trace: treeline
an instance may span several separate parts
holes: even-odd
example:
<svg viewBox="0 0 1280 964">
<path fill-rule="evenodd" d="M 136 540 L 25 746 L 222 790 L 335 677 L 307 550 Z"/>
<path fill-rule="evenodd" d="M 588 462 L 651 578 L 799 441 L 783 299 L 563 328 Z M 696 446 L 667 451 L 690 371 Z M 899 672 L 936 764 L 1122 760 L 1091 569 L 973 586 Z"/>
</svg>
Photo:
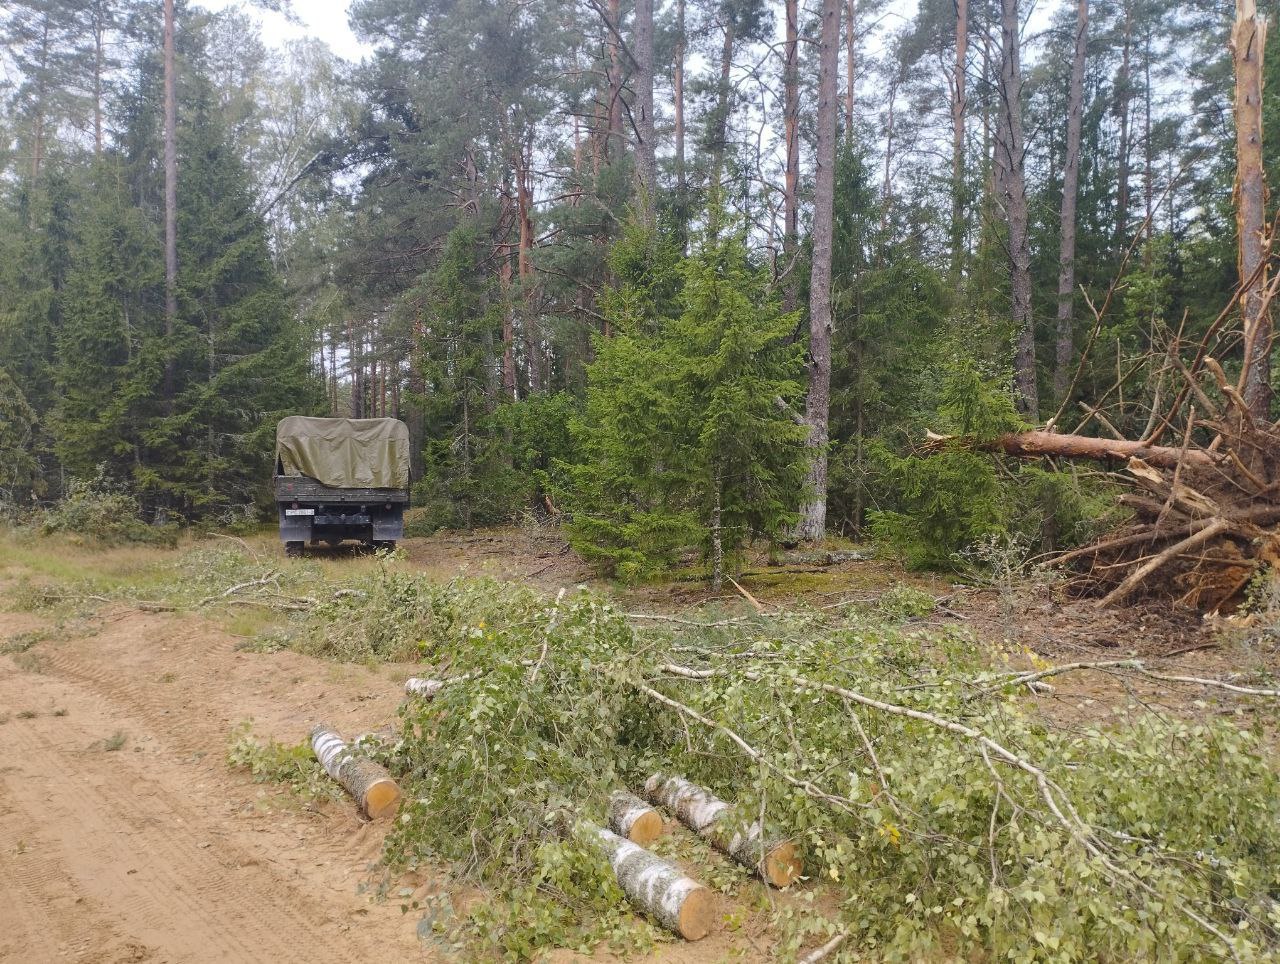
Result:
<svg viewBox="0 0 1280 964">
<path fill-rule="evenodd" d="M 343 65 L 314 44 L 269 56 L 245 16 L 177 5 L 179 326 L 165 330 L 160 157 L 161 3 L 20 0 L 3 14 L 11 65 L 0 277 L 0 361 L 26 399 L 33 425 L 27 488 L 54 495 L 63 475 L 105 470 L 140 487 L 146 505 L 192 516 L 251 502 L 269 456 L 269 425 L 281 410 L 401 416 L 413 431 L 417 499 L 430 526 L 503 522 L 523 512 L 561 514 L 578 540 L 615 569 L 647 569 L 698 545 L 715 559 L 752 539 L 873 531 L 927 565 L 994 534 L 1046 548 L 1083 535 L 1103 504 L 1080 479 L 958 452 L 926 461 L 911 455 L 924 429 L 980 435 L 1056 418 L 1057 428 L 1140 437 L 1176 374 L 1160 359 L 1206 330 L 1237 285 L 1230 7 L 1149 0 L 1063 3 L 1033 15 L 1025 2 L 923 2 L 905 23 L 878 2 L 768 0 L 548 0 L 534 5 L 497 0 L 355 0 L 350 23 L 374 51 L 361 65 Z M 1264 102 L 1266 169 L 1275 174 L 1280 113 Z M 1265 73 L 1279 73 L 1276 44 L 1269 45 Z"/>
<path fill-rule="evenodd" d="M 272 418 L 317 404 L 321 387 L 309 369 L 306 339 L 272 258 L 259 198 L 234 130 L 235 105 L 219 86 L 225 54 L 203 28 L 210 18 L 191 12 L 178 41 L 176 146 L 183 174 L 175 209 L 177 276 L 167 287 L 163 249 L 163 26 L 158 4 L 52 1 L 7 5 L 2 26 L 9 60 L 20 70 L 7 117 L 7 170 L 0 213 L 0 393 L 12 414 L 12 433 L 30 441 L 20 458 L 10 459 L 0 483 L 11 502 L 61 495 L 70 479 L 106 479 L 134 487 L 151 515 L 185 518 L 252 510 L 271 462 Z"/>
</svg>

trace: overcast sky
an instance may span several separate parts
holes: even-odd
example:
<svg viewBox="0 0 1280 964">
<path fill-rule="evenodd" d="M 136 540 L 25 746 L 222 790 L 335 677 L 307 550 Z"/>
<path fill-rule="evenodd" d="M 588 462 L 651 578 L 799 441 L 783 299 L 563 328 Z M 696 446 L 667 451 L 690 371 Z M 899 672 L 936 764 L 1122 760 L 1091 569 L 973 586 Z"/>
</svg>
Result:
<svg viewBox="0 0 1280 964">
<path fill-rule="evenodd" d="M 323 40 L 337 55 L 356 62 L 372 49 L 357 40 L 349 28 L 347 14 L 348 0 L 303 0 L 294 4 L 294 9 L 301 23 L 290 23 L 283 16 L 250 7 L 241 0 L 200 0 L 201 5 L 214 11 L 240 6 L 262 23 L 264 42 L 278 46 L 289 40 L 311 37 Z"/>
</svg>

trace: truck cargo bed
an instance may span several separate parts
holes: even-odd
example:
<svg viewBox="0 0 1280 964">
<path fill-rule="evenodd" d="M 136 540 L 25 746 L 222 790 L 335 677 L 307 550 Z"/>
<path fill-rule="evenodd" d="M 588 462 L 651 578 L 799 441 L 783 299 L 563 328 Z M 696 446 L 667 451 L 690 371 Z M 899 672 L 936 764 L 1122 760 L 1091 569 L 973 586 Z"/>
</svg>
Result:
<svg viewBox="0 0 1280 964">
<path fill-rule="evenodd" d="M 274 476 L 276 502 L 325 503 L 379 503 L 408 504 L 410 494 L 404 489 L 364 488 L 336 488 L 327 486 L 305 476 Z"/>
</svg>

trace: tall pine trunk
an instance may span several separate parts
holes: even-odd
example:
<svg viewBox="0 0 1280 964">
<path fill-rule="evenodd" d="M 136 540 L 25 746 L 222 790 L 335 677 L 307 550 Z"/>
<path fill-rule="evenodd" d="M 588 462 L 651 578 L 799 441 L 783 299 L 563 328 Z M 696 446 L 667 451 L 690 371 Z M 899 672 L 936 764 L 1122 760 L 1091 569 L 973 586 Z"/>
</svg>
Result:
<svg viewBox="0 0 1280 964">
<path fill-rule="evenodd" d="M 717 94 L 715 124 L 712 145 L 712 164 L 711 175 L 708 186 L 714 191 L 719 186 L 723 172 L 724 159 L 727 148 L 731 90 L 731 72 L 735 38 L 735 26 L 731 11 L 726 10 Z"/>
<path fill-rule="evenodd" d="M 951 111 L 953 144 L 952 151 L 951 267 L 954 281 L 958 285 L 963 273 L 963 265 L 965 226 L 964 221 L 964 172 L 966 97 L 966 71 L 968 36 L 968 0 L 956 0 L 955 61 L 953 71 Z"/>
<path fill-rule="evenodd" d="M 1231 38 L 1231 47 L 1235 70 L 1235 111 L 1237 168 L 1234 188 L 1237 218 L 1240 284 L 1247 286 L 1242 299 L 1244 342 L 1242 388 L 1245 402 L 1254 418 L 1268 421 L 1271 401 L 1270 376 L 1270 358 L 1273 324 L 1263 302 L 1262 290 L 1265 283 L 1263 264 L 1269 253 L 1270 240 L 1265 233 L 1267 191 L 1262 154 L 1262 107 L 1263 67 L 1266 21 L 1257 17 L 1255 0 L 1236 0 L 1236 19 Z"/>
<path fill-rule="evenodd" d="M 682 222 L 687 213 L 685 209 L 687 186 L 685 147 L 686 134 L 685 130 L 684 87 L 686 45 L 685 20 L 685 0 L 677 0 L 676 10 L 677 24 L 673 85 L 674 113 L 675 162 L 677 185 L 677 201 Z"/>
<path fill-rule="evenodd" d="M 47 105 L 49 63 L 51 56 L 49 14 L 43 16 L 39 62 L 35 91 L 34 114 L 32 124 L 32 181 L 38 180 L 43 160 L 45 131 L 45 116 Z"/>
<path fill-rule="evenodd" d="M 799 131 L 798 0 L 785 0 L 786 35 L 784 51 L 784 132 L 786 153 L 784 184 L 784 229 L 783 240 L 784 268 L 792 270 L 783 289 L 783 307 L 787 312 L 795 309 L 798 295 L 793 263 L 798 249 Z"/>
<path fill-rule="evenodd" d="M 1123 27 L 1121 65 L 1116 85 L 1116 108 L 1119 118 L 1116 236 L 1115 248 L 1120 252 L 1126 247 L 1129 214 L 1131 103 L 1132 99 L 1131 84 L 1132 15 L 1129 1 L 1125 0 L 1123 8 Z"/>
<path fill-rule="evenodd" d="M 633 50 L 635 65 L 633 80 L 635 95 L 634 117 L 637 134 L 637 156 L 636 169 L 643 222 L 649 229 L 656 225 L 657 173 L 654 112 L 654 31 L 653 0 L 635 0 Z"/>
<path fill-rule="evenodd" d="M 822 0 L 818 83 L 816 172 L 812 236 L 813 248 L 810 287 L 810 319 L 809 374 L 805 416 L 809 431 L 807 443 L 811 460 L 807 478 L 807 502 L 803 505 L 797 535 L 805 541 L 820 541 L 825 535 L 831 367 L 831 340 L 833 324 L 831 282 L 833 249 L 835 162 L 837 130 L 837 81 L 839 48 L 840 0 Z"/>
<path fill-rule="evenodd" d="M 175 330 L 177 310 L 177 178 L 176 127 L 177 121 L 174 0 L 164 0 L 163 57 L 164 110 L 163 131 L 164 173 L 164 207 L 165 313 L 166 357 L 164 373 L 164 397 L 169 400 L 173 398 L 175 367 L 172 340 Z"/>
<path fill-rule="evenodd" d="M 621 142 L 623 129 L 622 120 L 623 103 L 622 98 L 623 78 L 622 53 L 618 38 L 621 25 L 621 0 L 608 0 L 606 32 L 606 44 L 608 52 L 608 96 L 607 111 L 608 127 L 603 152 L 606 159 L 613 159 L 615 151 Z"/>
<path fill-rule="evenodd" d="M 1024 139 L 1021 103 L 1023 81 L 1020 64 L 1020 24 L 1018 0 L 1001 0 L 1001 32 L 1002 56 L 998 89 L 1000 106 L 996 148 L 997 191 L 1007 218 L 1011 289 L 1011 317 L 1016 339 L 1014 362 L 1014 383 L 1015 401 L 1020 412 L 1033 420 L 1038 418 L 1038 396 L 1036 380 L 1036 360 L 1031 298 L 1030 251 L 1025 175 Z"/>
<path fill-rule="evenodd" d="M 1054 390 L 1055 399 L 1060 402 L 1068 391 L 1069 371 L 1073 354 L 1073 313 L 1075 278 L 1076 215 L 1080 158 L 1083 103 L 1083 85 L 1088 29 L 1088 0 L 1077 0 L 1075 43 L 1068 97 L 1067 137 L 1060 219 L 1060 238 Z"/>
<path fill-rule="evenodd" d="M 856 0 L 847 0 L 847 7 L 845 12 L 846 82 L 844 106 L 844 131 L 846 143 L 853 145 L 855 98 L 856 76 Z"/>
</svg>

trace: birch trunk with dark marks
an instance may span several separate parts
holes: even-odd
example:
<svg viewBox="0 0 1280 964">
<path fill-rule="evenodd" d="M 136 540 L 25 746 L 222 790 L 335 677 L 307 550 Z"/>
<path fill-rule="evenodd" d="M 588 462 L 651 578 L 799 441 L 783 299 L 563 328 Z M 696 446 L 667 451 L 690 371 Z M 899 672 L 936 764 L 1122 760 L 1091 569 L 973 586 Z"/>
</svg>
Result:
<svg viewBox="0 0 1280 964">
<path fill-rule="evenodd" d="M 1077 0 L 1075 43 L 1068 95 L 1067 135 L 1060 220 L 1060 240 L 1054 380 L 1054 400 L 1060 403 L 1068 390 L 1071 363 L 1074 350 L 1073 337 L 1074 273 L 1075 261 L 1076 219 L 1083 105 L 1083 86 L 1088 26 L 1088 0 Z"/>
<path fill-rule="evenodd" d="M 341 785 L 356 801 L 362 811 L 372 820 L 393 815 L 399 804 L 400 792 L 396 783 L 383 767 L 358 754 L 327 724 L 318 724 L 311 730 L 311 743 L 314 753 L 328 775 Z"/>
<path fill-rule="evenodd" d="M 796 846 L 789 840 L 770 840 L 765 838 L 760 823 L 741 824 L 731 819 L 731 807 L 708 791 L 680 777 L 658 773 L 651 776 L 645 783 L 644 794 L 651 803 L 665 807 L 684 825 L 773 886 L 784 887 L 794 882 L 801 874 L 801 862 Z"/>
<path fill-rule="evenodd" d="M 643 847 L 663 834 L 663 821 L 661 815 L 641 799 L 625 790 L 618 790 L 611 795 L 608 812 L 608 821 L 610 829 L 615 833 Z"/>
<path fill-rule="evenodd" d="M 831 281 L 833 247 L 834 183 L 837 125 L 837 84 L 840 14 L 840 0 L 823 0 L 820 38 L 815 191 L 812 234 L 813 244 L 810 283 L 810 317 L 809 372 L 805 419 L 809 430 L 807 445 L 810 462 L 806 480 L 806 502 L 802 506 L 797 535 L 803 541 L 818 542 L 825 536 L 830 399 L 832 316 Z"/>
<path fill-rule="evenodd" d="M 1030 249 L 1025 174 L 1024 138 L 1021 102 L 1023 81 L 1020 63 L 1020 21 L 1018 0 L 1001 0 L 1001 32 L 1002 58 L 998 89 L 1000 110 L 996 148 L 997 189 L 1007 218 L 1011 289 L 1011 318 L 1016 340 L 1014 360 L 1014 399 L 1020 413 L 1034 420 L 1038 419 L 1039 404 L 1036 377 L 1036 358 L 1031 296 Z"/>
<path fill-rule="evenodd" d="M 612 831 L 584 822 L 577 823 L 575 830 L 577 836 L 598 848 L 608 859 L 621 889 L 632 903 L 663 926 L 690 941 L 700 940 L 709 933 L 714 917 L 714 900 L 710 891 L 696 881 L 684 875 L 680 869 Z"/>
<path fill-rule="evenodd" d="M 1263 58 L 1267 20 L 1258 18 L 1255 0 L 1237 0 L 1231 48 L 1235 71 L 1235 115 L 1237 154 L 1237 168 L 1234 188 L 1237 220 L 1240 284 L 1247 287 L 1241 299 L 1244 337 L 1243 394 L 1246 405 L 1254 419 L 1269 420 L 1271 398 L 1270 377 L 1270 357 L 1273 325 L 1263 300 L 1264 273 L 1258 270 L 1269 253 L 1270 240 L 1265 233 L 1267 191 L 1262 152 L 1262 110 Z"/>
<path fill-rule="evenodd" d="M 434 698 L 446 685 L 444 681 L 435 679 L 416 677 L 410 677 L 405 682 L 404 687 L 406 694 L 429 700 Z"/>
<path fill-rule="evenodd" d="M 722 530 L 722 486 L 719 473 L 715 480 L 714 501 L 712 511 L 710 528 L 712 543 L 712 573 L 711 588 L 713 592 L 719 592 L 722 585 L 724 573 L 724 560 Z"/>
</svg>

